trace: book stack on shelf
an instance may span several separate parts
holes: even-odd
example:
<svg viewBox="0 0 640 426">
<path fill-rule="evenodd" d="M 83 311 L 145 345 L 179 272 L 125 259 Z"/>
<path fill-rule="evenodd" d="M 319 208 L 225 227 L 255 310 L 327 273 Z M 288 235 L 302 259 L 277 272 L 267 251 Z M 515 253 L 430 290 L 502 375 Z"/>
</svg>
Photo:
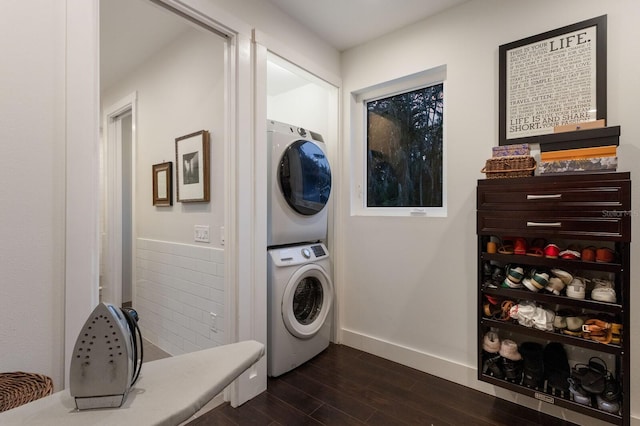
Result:
<svg viewBox="0 0 640 426">
<path fill-rule="evenodd" d="M 558 139 L 557 143 L 540 144 L 540 159 L 537 174 L 546 175 L 571 173 L 575 174 L 582 173 L 615 172 L 618 164 L 617 149 L 619 142 L 620 126 L 607 128 L 604 124 L 604 119 L 593 122 L 589 122 L 570 125 L 559 126 L 555 128 L 555 135 Z"/>
</svg>

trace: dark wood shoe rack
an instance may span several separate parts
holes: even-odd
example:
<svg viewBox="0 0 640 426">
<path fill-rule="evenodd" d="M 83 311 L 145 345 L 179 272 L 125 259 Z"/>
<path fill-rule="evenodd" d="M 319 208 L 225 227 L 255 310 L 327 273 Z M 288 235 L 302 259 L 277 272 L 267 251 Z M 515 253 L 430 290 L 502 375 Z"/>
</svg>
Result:
<svg viewBox="0 0 640 426">
<path fill-rule="evenodd" d="M 631 231 L 631 182 L 629 173 L 596 173 L 479 180 L 477 190 L 478 284 L 478 379 L 521 394 L 615 424 L 630 425 L 630 253 Z M 541 343 L 559 342 L 566 348 L 571 365 L 588 361 L 589 356 L 601 356 L 612 361 L 608 367 L 621 387 L 620 413 L 613 414 L 600 410 L 594 400 L 592 407 L 574 402 L 571 396 L 551 394 L 546 388 L 534 389 L 482 373 L 482 338 L 488 330 L 497 331 L 501 338 L 508 338 L 517 342 L 534 341 Z M 556 311 L 566 309 L 589 315 L 605 314 L 615 317 L 623 326 L 620 344 L 606 344 L 553 331 L 544 331 L 519 325 L 516 321 L 489 318 L 484 315 L 483 305 L 486 295 L 517 302 L 527 300 Z M 487 262 L 492 268 L 515 264 L 530 268 L 546 269 L 557 268 L 576 274 L 607 274 L 615 278 L 616 303 L 609 303 L 590 300 L 588 286 L 585 299 L 575 299 L 542 291 L 537 293 L 528 290 L 486 286 L 485 266 Z M 511 237 L 523 237 L 530 241 L 539 237 L 560 246 L 568 244 L 606 246 L 615 249 L 616 259 L 612 262 L 592 262 L 498 253 L 487 253 L 487 243 Z"/>
</svg>

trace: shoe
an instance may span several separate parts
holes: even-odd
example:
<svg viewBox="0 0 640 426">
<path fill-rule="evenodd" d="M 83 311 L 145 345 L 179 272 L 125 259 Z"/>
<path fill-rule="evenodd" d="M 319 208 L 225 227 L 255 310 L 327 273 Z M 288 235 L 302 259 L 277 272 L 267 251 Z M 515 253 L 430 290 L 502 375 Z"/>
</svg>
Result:
<svg viewBox="0 0 640 426">
<path fill-rule="evenodd" d="M 540 330 L 545 331 L 553 331 L 553 323 L 555 318 L 555 314 L 552 310 L 543 308 L 538 306 L 535 311 L 533 318 L 533 327 Z"/>
<path fill-rule="evenodd" d="M 530 278 L 524 278 L 522 281 L 522 285 L 529 290 L 533 292 L 537 292 L 540 290 L 531 283 L 532 279 Z"/>
<path fill-rule="evenodd" d="M 545 272 L 534 272 L 532 278 L 532 284 L 536 287 L 541 290 L 545 288 L 548 284 L 549 276 L 549 274 Z"/>
<path fill-rule="evenodd" d="M 503 281 L 501 286 L 505 288 L 519 289 L 523 287 L 522 283 L 518 282 L 514 282 L 508 277 Z"/>
<path fill-rule="evenodd" d="M 615 253 L 612 249 L 605 247 L 603 247 L 596 250 L 596 262 L 600 262 L 609 263 L 613 262 L 615 258 Z"/>
<path fill-rule="evenodd" d="M 503 238 L 498 249 L 498 253 L 502 254 L 506 254 L 510 255 L 514 254 L 513 238 L 509 237 L 504 237 L 506 238 Z"/>
<path fill-rule="evenodd" d="M 603 393 L 606 387 L 607 379 L 610 375 L 607 368 L 605 361 L 598 357 L 590 357 L 588 364 L 576 364 L 571 371 L 571 378 L 575 383 L 580 385 L 581 389 L 591 395 L 598 395 Z"/>
<path fill-rule="evenodd" d="M 621 394 L 621 391 L 619 383 L 609 375 L 607 378 L 607 381 L 605 385 L 605 389 L 602 394 L 596 396 L 596 400 L 597 406 L 600 410 L 614 414 L 618 413 L 620 409 L 620 404 L 619 402 Z"/>
<path fill-rule="evenodd" d="M 493 331 L 489 331 L 484 335 L 483 342 L 483 350 L 490 354 L 494 355 L 498 354 L 501 346 L 501 344 L 498 333 Z"/>
<path fill-rule="evenodd" d="M 519 255 L 526 255 L 527 251 L 527 243 L 525 239 L 523 238 L 516 238 L 514 242 L 514 254 Z"/>
<path fill-rule="evenodd" d="M 604 391 L 599 395 L 606 401 L 619 401 L 622 391 L 619 383 L 609 374 L 607 378 Z"/>
<path fill-rule="evenodd" d="M 543 348 L 541 344 L 534 342 L 523 342 L 520 347 L 520 352 L 523 358 L 523 379 L 522 384 L 528 387 L 542 390 L 544 383 L 544 369 Z"/>
<path fill-rule="evenodd" d="M 501 345 L 498 333 L 494 331 L 487 331 L 483 338 L 483 344 L 482 355 L 483 365 L 482 370 L 483 374 L 487 374 L 500 379 L 504 378 L 504 374 L 500 367 L 500 363 L 501 357 L 499 353 Z"/>
<path fill-rule="evenodd" d="M 551 269 L 551 274 L 561 279 L 565 286 L 570 284 L 573 280 L 573 276 L 568 272 L 560 269 Z"/>
<path fill-rule="evenodd" d="M 612 338 L 611 343 L 613 344 L 620 345 L 622 341 L 622 331 L 623 329 L 622 324 L 618 323 L 611 323 L 611 328 Z"/>
<path fill-rule="evenodd" d="M 608 401 L 604 399 L 601 395 L 597 395 L 596 400 L 597 408 L 603 411 L 614 414 L 618 414 L 620 410 L 620 405 L 619 401 Z"/>
<path fill-rule="evenodd" d="M 568 380 L 569 384 L 569 391 L 573 398 L 574 402 L 584 405 L 591 406 L 591 398 L 590 394 L 583 389 L 578 382 L 576 382 L 571 376 Z"/>
<path fill-rule="evenodd" d="M 559 253 L 559 257 L 562 259 L 571 260 L 580 260 L 581 256 L 581 253 L 577 247 L 573 246 L 568 246 L 570 247 L 564 250 Z"/>
<path fill-rule="evenodd" d="M 491 277 L 494 282 L 499 283 L 503 280 L 504 280 L 505 276 L 503 268 L 499 267 L 496 266 L 493 271 Z"/>
<path fill-rule="evenodd" d="M 504 379 L 504 373 L 500 365 L 502 359 L 499 355 L 495 355 L 492 357 L 486 357 L 483 363 L 482 373 L 489 375 L 498 379 Z"/>
<path fill-rule="evenodd" d="M 510 311 L 510 318 L 517 320 L 520 325 L 527 327 L 533 327 L 534 323 L 534 318 L 536 311 L 536 306 L 534 302 L 525 300 L 517 304 L 513 305 Z"/>
<path fill-rule="evenodd" d="M 607 344 L 611 343 L 612 339 L 612 327 L 611 323 L 600 319 L 592 318 L 585 321 L 582 327 L 583 338 L 592 340 L 597 341 L 601 343 Z"/>
<path fill-rule="evenodd" d="M 555 244 L 551 243 L 544 247 L 544 253 L 545 257 L 550 258 L 558 258 L 560 252 L 559 247 Z"/>
<path fill-rule="evenodd" d="M 614 287 L 614 283 L 609 280 L 595 278 L 591 280 L 594 284 L 594 288 L 591 292 L 591 299 L 593 300 L 611 303 L 616 303 L 616 293 Z"/>
<path fill-rule="evenodd" d="M 568 297 L 576 299 L 585 299 L 586 285 L 583 278 L 575 277 L 571 282 L 566 288 L 566 293 Z"/>
<path fill-rule="evenodd" d="M 526 278 L 522 280 L 522 284 L 528 289 L 534 292 L 538 292 L 538 291 L 543 289 L 547 286 L 549 277 L 548 273 L 540 272 L 536 272 L 535 270 L 531 272 L 531 277 Z"/>
<path fill-rule="evenodd" d="M 500 354 L 502 358 L 502 367 L 504 371 L 505 377 L 507 380 L 519 383 L 522 375 L 522 357 L 518 350 L 517 343 L 512 340 L 504 339 L 501 344 Z"/>
<path fill-rule="evenodd" d="M 504 339 L 501 343 L 499 354 L 503 357 L 513 361 L 520 361 L 522 358 L 521 354 L 519 353 L 517 344 L 515 341 L 508 339 Z"/>
<path fill-rule="evenodd" d="M 584 324 L 584 318 L 579 316 L 566 316 L 566 322 L 567 326 L 566 329 L 562 330 L 562 333 L 568 335 L 576 337 L 582 337 L 582 327 Z"/>
<path fill-rule="evenodd" d="M 556 295 L 560 295 L 563 290 L 564 290 L 565 286 L 564 282 L 559 278 L 554 276 L 554 277 L 549 278 L 548 283 L 548 284 L 545 289 L 550 292 Z"/>
<path fill-rule="evenodd" d="M 554 318 L 553 326 L 556 331 L 561 331 L 567 329 L 567 317 L 571 316 L 572 315 L 570 311 L 566 310 L 558 310 Z M 582 323 L 579 328 L 581 329 L 581 328 Z"/>
<path fill-rule="evenodd" d="M 519 267 L 507 267 L 507 276 L 502 284 L 503 287 L 512 288 L 522 288 L 521 280 L 524 276 L 524 268 L 517 266 Z"/>
<path fill-rule="evenodd" d="M 592 262 L 596 261 L 596 248 L 593 246 L 588 246 L 583 249 L 581 253 L 581 257 L 583 261 Z"/>
<path fill-rule="evenodd" d="M 532 242 L 530 246 L 526 251 L 526 255 L 530 256 L 539 257 L 543 257 L 544 255 L 544 248 L 546 244 L 545 240 L 541 238 L 537 238 L 532 241 Z"/>
<path fill-rule="evenodd" d="M 569 392 L 569 380 L 571 371 L 566 352 L 562 344 L 555 342 L 550 342 L 544 349 L 544 372 L 548 387 L 551 393 L 560 392 L 562 396 Z"/>
</svg>

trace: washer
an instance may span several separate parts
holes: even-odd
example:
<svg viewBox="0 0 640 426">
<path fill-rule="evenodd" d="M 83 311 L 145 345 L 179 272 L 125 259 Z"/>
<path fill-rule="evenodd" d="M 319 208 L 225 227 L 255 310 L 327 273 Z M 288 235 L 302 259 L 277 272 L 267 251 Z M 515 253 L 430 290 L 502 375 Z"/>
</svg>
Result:
<svg viewBox="0 0 640 426">
<path fill-rule="evenodd" d="M 327 206 L 331 190 L 331 170 L 326 154 L 326 149 L 321 135 L 289 124 L 269 120 L 267 124 L 269 185 L 268 194 L 268 229 L 267 246 L 275 246 L 325 240 L 327 235 Z"/>
<path fill-rule="evenodd" d="M 334 295 L 329 255 L 325 246 L 320 243 L 285 247 L 268 250 L 268 323 L 267 372 L 269 376 L 278 376 L 287 372 L 306 362 L 327 348 L 330 341 Z"/>
</svg>

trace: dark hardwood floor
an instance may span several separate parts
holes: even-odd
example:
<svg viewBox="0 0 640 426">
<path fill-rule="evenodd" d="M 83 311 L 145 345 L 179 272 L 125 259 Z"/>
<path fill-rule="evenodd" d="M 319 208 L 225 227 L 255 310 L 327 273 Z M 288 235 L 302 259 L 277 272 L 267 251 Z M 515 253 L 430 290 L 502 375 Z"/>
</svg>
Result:
<svg viewBox="0 0 640 426">
<path fill-rule="evenodd" d="M 328 349 L 306 364 L 277 378 L 269 378 L 268 390 L 235 410 L 227 402 L 190 422 L 187 426 L 216 425 L 386 425 L 546 425 L 572 425 L 567 422 L 488 395 L 387 360 L 345 346 L 332 344 Z"/>
</svg>

